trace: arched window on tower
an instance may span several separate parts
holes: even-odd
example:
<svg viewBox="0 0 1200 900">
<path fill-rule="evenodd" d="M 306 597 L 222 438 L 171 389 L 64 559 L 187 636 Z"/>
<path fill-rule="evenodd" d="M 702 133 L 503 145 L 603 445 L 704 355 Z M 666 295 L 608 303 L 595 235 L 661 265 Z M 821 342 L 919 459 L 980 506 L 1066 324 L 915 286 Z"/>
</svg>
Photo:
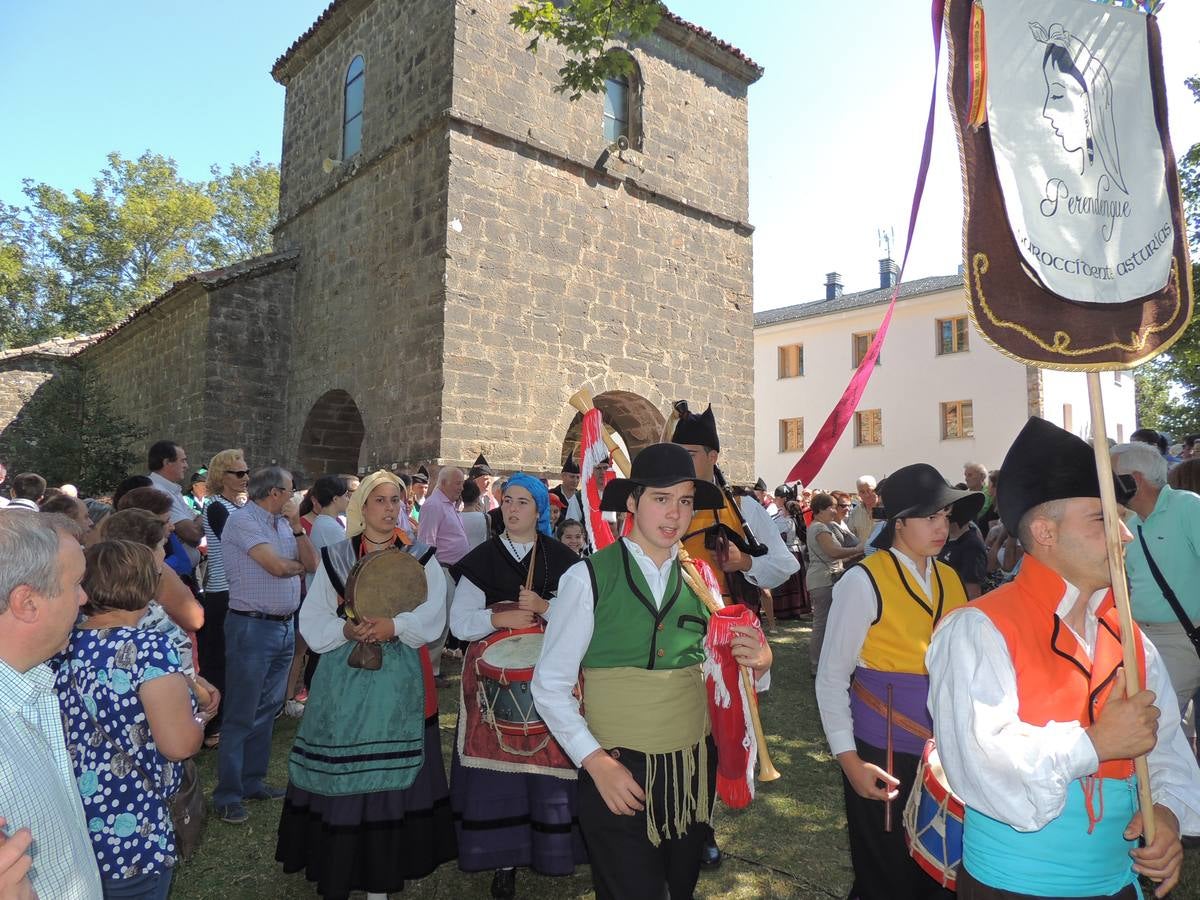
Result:
<svg viewBox="0 0 1200 900">
<path fill-rule="evenodd" d="M 603 132 L 605 140 L 611 144 L 623 136 L 628 140 L 630 147 L 641 150 L 642 144 L 642 82 L 639 68 L 631 55 L 623 53 L 631 65 L 628 73 L 606 79 L 603 118 Z"/>
<path fill-rule="evenodd" d="M 365 65 L 362 55 L 354 57 L 347 70 L 344 91 L 344 111 L 342 137 L 342 160 L 348 159 L 361 151 L 363 109 L 365 77 Z"/>
</svg>

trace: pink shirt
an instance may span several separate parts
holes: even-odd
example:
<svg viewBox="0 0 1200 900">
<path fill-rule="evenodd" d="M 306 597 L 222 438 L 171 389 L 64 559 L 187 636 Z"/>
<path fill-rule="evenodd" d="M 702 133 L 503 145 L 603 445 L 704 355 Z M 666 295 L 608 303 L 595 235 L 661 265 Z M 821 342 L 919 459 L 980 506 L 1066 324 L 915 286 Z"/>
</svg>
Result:
<svg viewBox="0 0 1200 900">
<path fill-rule="evenodd" d="M 470 547 L 461 514 L 440 488 L 430 493 L 422 506 L 418 526 L 418 540 L 435 548 L 438 561 L 443 565 L 451 565 L 459 561 L 469 551 Z"/>
</svg>

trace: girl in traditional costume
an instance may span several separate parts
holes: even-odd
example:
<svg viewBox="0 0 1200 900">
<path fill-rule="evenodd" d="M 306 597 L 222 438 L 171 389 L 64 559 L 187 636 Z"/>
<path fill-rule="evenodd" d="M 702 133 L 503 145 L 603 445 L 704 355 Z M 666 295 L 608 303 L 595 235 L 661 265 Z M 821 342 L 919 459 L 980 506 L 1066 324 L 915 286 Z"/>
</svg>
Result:
<svg viewBox="0 0 1200 900">
<path fill-rule="evenodd" d="M 426 645 L 439 637 L 446 621 L 446 578 L 430 547 L 412 541 L 397 523 L 403 508 L 403 484 L 391 472 L 379 471 L 366 478 L 351 498 L 347 512 L 347 540 L 321 549 L 322 561 L 300 612 L 300 632 L 321 658 L 311 685 L 307 707 L 289 758 L 289 782 L 279 829 L 276 857 L 287 873 L 303 870 L 323 898 L 346 898 L 353 890 L 366 890 L 370 899 L 403 889 L 406 880 L 422 878 L 457 854 L 438 730 L 437 697 Z M 370 553 L 391 548 L 413 555 L 424 567 L 426 600 L 415 609 L 390 618 L 347 620 L 343 604 L 347 579 L 358 560 Z M 348 660 L 359 643 L 380 645 L 383 666 L 376 670 L 350 667 Z"/>
<path fill-rule="evenodd" d="M 575 812 L 576 768 L 549 735 L 503 737 L 487 721 L 474 664 L 480 649 L 478 644 L 465 655 L 462 700 L 451 776 L 452 806 L 458 830 L 460 868 L 467 872 L 495 870 L 491 891 L 493 898 L 515 897 L 515 867 L 529 867 L 544 875 L 567 875 L 587 860 Z M 537 617 L 549 619 L 560 576 L 579 559 L 575 552 L 550 536 L 550 500 L 546 487 L 537 479 L 520 472 L 505 482 L 501 505 L 505 530 L 471 551 L 454 568 L 459 578 L 450 618 L 451 632 L 461 640 L 478 641 L 501 629 L 521 629 L 533 626 Z"/>
</svg>

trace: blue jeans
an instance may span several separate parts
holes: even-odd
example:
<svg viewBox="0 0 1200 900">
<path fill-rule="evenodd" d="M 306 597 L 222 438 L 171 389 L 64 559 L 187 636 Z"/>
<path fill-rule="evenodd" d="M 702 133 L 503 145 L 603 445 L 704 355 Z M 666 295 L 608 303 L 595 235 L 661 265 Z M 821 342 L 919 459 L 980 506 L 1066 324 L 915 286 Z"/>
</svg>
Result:
<svg viewBox="0 0 1200 900">
<path fill-rule="evenodd" d="M 230 611 L 225 621 L 226 663 L 226 690 L 222 703 L 224 710 L 218 757 L 218 783 L 213 795 L 213 804 L 218 807 L 241 802 L 243 798 L 262 789 L 268 766 L 275 717 L 284 702 L 288 676 L 294 652 L 294 632 L 292 619 L 278 622 L 250 618 Z"/>
<path fill-rule="evenodd" d="M 172 880 L 173 869 L 168 868 L 125 879 L 102 880 L 102 889 L 105 900 L 167 900 Z"/>
</svg>

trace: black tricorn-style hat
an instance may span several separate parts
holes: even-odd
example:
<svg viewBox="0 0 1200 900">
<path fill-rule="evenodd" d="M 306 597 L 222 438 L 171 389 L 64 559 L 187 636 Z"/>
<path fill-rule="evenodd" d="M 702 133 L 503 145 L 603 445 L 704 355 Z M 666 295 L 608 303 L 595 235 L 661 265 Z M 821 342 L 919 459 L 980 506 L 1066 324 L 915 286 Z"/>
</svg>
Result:
<svg viewBox="0 0 1200 900">
<path fill-rule="evenodd" d="M 573 454 L 563 462 L 561 472 L 565 474 L 581 474 L 578 464 L 575 462 Z"/>
<path fill-rule="evenodd" d="M 670 437 L 670 442 L 676 444 L 705 446 L 719 452 L 720 443 L 715 420 L 711 405 L 701 414 L 691 413 L 686 400 L 680 400 L 673 403 L 674 414 L 679 418 Z"/>
<path fill-rule="evenodd" d="M 1000 468 L 997 489 L 997 507 L 1003 524 L 1010 534 L 1017 535 L 1021 519 L 1034 507 L 1050 501 L 1073 498 L 1095 498 L 1101 495 L 1093 448 L 1079 437 L 1039 417 L 1031 417 L 1011 445 Z M 1121 476 L 1113 476 L 1117 503 L 1126 503 L 1134 492 Z"/>
<path fill-rule="evenodd" d="M 969 518 L 974 518 L 982 508 L 985 498 L 981 492 L 956 489 L 949 485 L 934 467 L 925 463 L 916 463 L 896 470 L 878 484 L 877 489 L 888 515 L 887 523 L 870 544 L 880 550 L 891 548 L 895 535 L 895 523 L 898 519 L 929 516 L 947 507 L 955 507 L 955 512 L 969 512 Z M 968 509 L 958 509 L 960 504 Z"/>
<path fill-rule="evenodd" d="M 490 466 L 484 455 L 482 453 L 477 457 L 467 476 L 472 479 L 483 476 L 495 476 L 495 472 Z"/>
<path fill-rule="evenodd" d="M 657 443 L 646 447 L 633 459 L 630 477 L 613 479 L 605 488 L 601 502 L 601 511 L 625 512 L 627 499 L 636 487 L 657 488 L 669 487 L 690 480 L 695 486 L 694 509 L 720 509 L 724 504 L 724 497 L 715 484 L 697 478 L 692 457 L 681 445 L 673 443 Z"/>
<path fill-rule="evenodd" d="M 413 484 L 421 484 L 428 485 L 429 481 L 429 474 L 426 467 L 423 463 L 412 477 Z"/>
<path fill-rule="evenodd" d="M 762 477 L 759 477 L 752 488 L 756 491 L 762 491 L 764 492 L 768 490 L 768 487 L 765 481 Z"/>
</svg>

